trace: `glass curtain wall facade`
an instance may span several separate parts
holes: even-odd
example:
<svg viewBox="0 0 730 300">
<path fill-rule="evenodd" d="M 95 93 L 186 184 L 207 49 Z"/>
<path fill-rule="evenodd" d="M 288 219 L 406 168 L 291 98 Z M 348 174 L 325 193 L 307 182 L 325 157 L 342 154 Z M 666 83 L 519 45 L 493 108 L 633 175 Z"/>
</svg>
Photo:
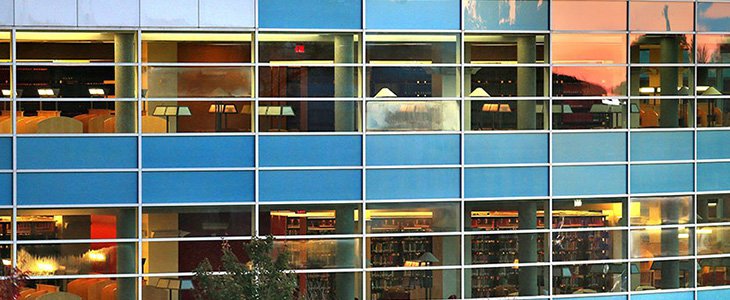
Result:
<svg viewBox="0 0 730 300">
<path fill-rule="evenodd" d="M 79 0 L 73 13 L 58 9 L 57 20 L 34 12 L 43 8 L 18 2 L 0 32 L 0 252 L 3 264 L 30 272 L 32 280 L 23 297 L 66 292 L 92 299 L 193 299 L 191 278 L 195 267 L 206 257 L 219 269 L 221 240 L 230 242 L 245 262 L 240 245 L 255 235 L 276 237 L 276 249 L 289 249 L 298 281 L 297 299 L 560 299 L 720 299 L 730 294 L 730 121 L 730 3 L 702 1 L 533 0 L 500 1 L 492 0 L 378 0 L 156 1 L 140 0 L 132 23 Z"/>
</svg>

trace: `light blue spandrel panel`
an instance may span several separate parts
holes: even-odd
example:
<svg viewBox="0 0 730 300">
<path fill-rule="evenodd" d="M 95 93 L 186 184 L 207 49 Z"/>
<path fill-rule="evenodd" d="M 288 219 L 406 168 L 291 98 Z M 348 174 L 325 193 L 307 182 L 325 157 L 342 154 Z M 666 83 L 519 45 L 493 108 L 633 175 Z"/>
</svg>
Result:
<svg viewBox="0 0 730 300">
<path fill-rule="evenodd" d="M 0 138 L 0 169 L 12 169 L 12 138 Z"/>
<path fill-rule="evenodd" d="M 607 162 L 626 161 L 627 157 L 627 148 L 626 133 L 557 133 L 553 134 L 553 162 L 559 163 L 576 162 Z"/>
<path fill-rule="evenodd" d="M 470 30 L 548 30 L 548 19 L 549 1 L 531 0 L 499 1 L 500 0 L 463 0 L 464 22 L 465 29 Z"/>
<path fill-rule="evenodd" d="M 697 179 L 698 191 L 717 191 L 730 190 L 730 172 L 730 163 L 701 163 L 697 165 Z"/>
<path fill-rule="evenodd" d="M 730 30 L 730 14 L 726 14 L 729 9 L 730 11 L 730 3 L 714 2 L 697 2 L 697 31 L 712 32 L 726 32 Z"/>
<path fill-rule="evenodd" d="M 628 296 L 623 296 L 619 295 L 617 296 L 600 296 L 580 297 L 572 297 L 569 299 L 582 300 L 626 300 Z"/>
<path fill-rule="evenodd" d="M 260 201 L 304 201 L 327 200 L 360 200 L 362 197 L 362 179 L 360 170 L 303 170 L 301 171 L 260 171 L 259 188 L 259 193 Z"/>
<path fill-rule="evenodd" d="M 460 139 L 459 135 L 371 135 L 367 137 L 367 166 L 396 165 L 428 165 L 459 164 L 460 152 Z"/>
<path fill-rule="evenodd" d="M 366 3 L 366 28 L 373 29 L 460 29 L 460 12 L 459 1 L 451 0 L 368 0 Z"/>
<path fill-rule="evenodd" d="M 730 158 L 730 131 L 716 131 L 697 131 L 697 151 L 698 159 L 723 159 Z"/>
<path fill-rule="evenodd" d="M 12 205 L 12 174 L 8 173 L 0 173 L 0 205 Z"/>
<path fill-rule="evenodd" d="M 259 27 L 266 28 L 339 29 L 358 29 L 362 27 L 361 14 L 362 0 L 262 0 L 258 1 L 259 7 Z"/>
<path fill-rule="evenodd" d="M 548 138 L 547 134 L 466 134 L 464 142 L 464 155 L 466 164 L 504 164 L 527 163 L 548 163 Z"/>
<path fill-rule="evenodd" d="M 458 198 L 460 190 L 460 174 L 459 169 L 445 168 L 441 169 L 403 169 L 367 170 L 367 199 L 423 199 L 446 198 Z"/>
<path fill-rule="evenodd" d="M 505 197 L 548 196 L 548 167 L 518 167 L 516 168 L 467 168 L 465 171 L 465 198 Z"/>
<path fill-rule="evenodd" d="M 169 137 L 144 137 L 142 141 L 142 168 L 194 168 L 217 167 L 254 167 L 254 138 L 249 136 L 171 136 Z"/>
<path fill-rule="evenodd" d="M 657 164 L 655 165 L 631 165 L 631 193 L 652 193 L 689 192 L 693 191 L 693 164 Z"/>
<path fill-rule="evenodd" d="M 715 289 L 711 290 L 701 290 L 697 292 L 697 300 L 709 300 L 726 299 L 730 299 L 730 289 Z"/>
<path fill-rule="evenodd" d="M 627 177 L 626 166 L 620 165 L 618 166 L 579 166 L 557 167 L 553 167 L 553 194 L 558 196 L 577 195 L 597 195 L 620 194 L 625 194 L 627 190 Z"/>
<path fill-rule="evenodd" d="M 45 138 L 36 137 L 32 138 L 17 138 L 17 161 L 19 169 L 90 169 L 137 168 L 137 139 L 133 137 L 67 137 L 59 138 L 55 137 Z"/>
<path fill-rule="evenodd" d="M 110 204 L 137 203 L 137 172 L 122 172 L 118 173 L 104 172 L 94 173 L 22 173 L 17 175 L 17 201 L 19 205 L 83 204 L 89 205 L 98 204 Z"/>
<path fill-rule="evenodd" d="M 682 131 L 684 132 L 635 132 L 631 134 L 631 157 L 632 161 L 648 161 L 671 160 L 692 160 L 694 155 L 693 146 L 693 132 Z"/>
<path fill-rule="evenodd" d="M 241 202 L 254 201 L 254 174 L 250 171 L 217 171 L 215 172 L 146 172 L 142 174 L 142 194 L 144 203 L 180 203 L 203 202 Z"/>
<path fill-rule="evenodd" d="M 630 299 L 643 300 L 694 300 L 694 292 L 676 292 L 674 293 L 661 293 L 639 294 L 633 294 Z"/>
<path fill-rule="evenodd" d="M 259 136 L 259 158 L 260 166 L 269 167 L 298 166 L 357 166 L 361 165 L 362 157 L 361 136 Z"/>
</svg>

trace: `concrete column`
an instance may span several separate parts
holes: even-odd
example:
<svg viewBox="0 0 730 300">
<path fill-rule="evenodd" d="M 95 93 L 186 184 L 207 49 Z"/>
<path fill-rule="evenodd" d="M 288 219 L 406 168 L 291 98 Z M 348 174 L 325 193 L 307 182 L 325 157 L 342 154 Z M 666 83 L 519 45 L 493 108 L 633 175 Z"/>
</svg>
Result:
<svg viewBox="0 0 730 300">
<path fill-rule="evenodd" d="M 117 133 L 131 133 L 135 132 L 136 126 L 136 111 L 137 103 L 132 101 L 115 101 L 115 129 Z M 135 68 L 130 66 L 115 66 L 115 98 L 134 98 L 136 89 L 136 79 Z M 125 63 L 134 62 L 136 40 L 134 33 L 115 33 L 115 63 Z"/>
<path fill-rule="evenodd" d="M 679 127 L 679 106 L 677 101 L 670 101 L 662 100 L 660 107 L 660 127 Z M 676 95 L 679 78 L 679 71 L 675 68 L 660 68 L 660 84 L 662 95 Z M 662 63 L 676 62 L 678 55 L 678 50 L 679 46 L 677 37 L 663 37 L 660 42 L 660 58 Z"/>
<path fill-rule="evenodd" d="M 521 267 L 518 274 L 519 282 L 519 296 L 535 296 L 539 294 L 537 281 L 539 268 L 533 267 Z M 520 263 L 529 263 L 538 262 L 537 247 L 537 234 L 520 234 L 518 237 L 518 258 Z M 518 214 L 518 229 L 537 229 L 537 206 L 535 202 L 520 203 Z"/>
<path fill-rule="evenodd" d="M 135 243 L 117 243 L 117 272 L 121 274 L 132 274 L 136 272 L 136 253 L 137 251 Z M 137 215 L 135 210 L 131 209 L 120 209 L 116 217 L 116 222 L 117 238 L 132 238 L 136 237 L 137 227 Z M 117 281 L 117 299 L 124 300 L 136 299 L 136 278 L 119 278 Z"/>
<path fill-rule="evenodd" d="M 517 96 L 523 97 L 536 96 L 536 69 L 529 67 L 522 67 L 517 69 Z M 536 106 L 534 101 L 517 101 L 517 125 L 518 129 L 536 129 Z M 517 38 L 517 57 L 518 63 L 536 63 L 536 41 L 535 36 L 521 36 Z"/>
<path fill-rule="evenodd" d="M 351 205 L 343 204 L 337 206 L 336 215 L 335 230 L 336 234 L 352 234 L 355 227 L 354 214 L 356 207 Z M 353 299 L 356 297 L 355 292 L 355 273 L 336 273 L 335 278 L 335 289 L 337 299 Z M 355 252 L 355 243 L 350 240 L 340 240 L 336 246 L 336 262 L 338 266 L 346 267 L 355 266 L 355 261 L 356 257 Z M 359 219 L 364 221 L 362 217 Z"/>
<path fill-rule="evenodd" d="M 661 261 L 661 288 L 666 289 L 679 288 L 680 282 L 679 284 L 680 262 L 678 261 Z M 667 255 L 678 255 L 679 247 L 678 228 L 666 228 L 661 230 L 661 252 Z M 679 204 L 679 200 L 675 199 L 665 199 L 662 203 L 662 219 L 670 223 L 677 223 L 679 219 L 679 213 L 680 209 Z"/>
<path fill-rule="evenodd" d="M 335 97 L 357 97 L 355 82 L 355 76 L 356 68 L 350 67 L 335 67 L 334 72 Z M 356 108 L 355 102 L 347 101 L 336 101 L 334 105 L 335 107 L 335 131 L 355 131 L 357 127 L 355 122 Z M 355 50 L 354 36 L 350 34 L 334 35 L 334 63 L 356 63 L 355 58 L 356 48 Z"/>
</svg>

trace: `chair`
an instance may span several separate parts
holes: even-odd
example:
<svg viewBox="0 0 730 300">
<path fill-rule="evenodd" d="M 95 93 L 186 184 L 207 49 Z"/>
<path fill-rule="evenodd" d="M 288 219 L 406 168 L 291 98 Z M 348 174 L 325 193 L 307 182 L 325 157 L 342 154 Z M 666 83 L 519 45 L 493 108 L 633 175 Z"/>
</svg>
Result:
<svg viewBox="0 0 730 300">
<path fill-rule="evenodd" d="M 117 298 L 117 283 L 115 282 L 113 283 L 105 286 L 102 291 L 102 298 L 100 299 L 107 300 L 116 300 Z"/>
<path fill-rule="evenodd" d="M 60 291 L 60 287 L 54 285 L 42 284 L 36 284 L 36 290 L 44 290 L 50 292 L 48 293 L 58 292 Z"/>
<path fill-rule="evenodd" d="M 48 293 L 40 296 L 35 300 L 81 300 L 82 298 L 77 295 L 71 293 L 63 292 L 54 292 L 52 293 Z"/>
<path fill-rule="evenodd" d="M 108 285 L 112 284 L 115 282 L 112 280 L 102 280 L 104 281 L 99 281 L 89 285 L 87 294 L 88 296 L 87 300 L 102 300 L 102 289 Z"/>
<path fill-rule="evenodd" d="M 21 299 L 26 300 L 36 300 L 42 295 L 48 293 L 48 291 L 42 290 L 38 291 L 37 289 L 36 291 L 25 296 L 26 297 Z"/>
</svg>

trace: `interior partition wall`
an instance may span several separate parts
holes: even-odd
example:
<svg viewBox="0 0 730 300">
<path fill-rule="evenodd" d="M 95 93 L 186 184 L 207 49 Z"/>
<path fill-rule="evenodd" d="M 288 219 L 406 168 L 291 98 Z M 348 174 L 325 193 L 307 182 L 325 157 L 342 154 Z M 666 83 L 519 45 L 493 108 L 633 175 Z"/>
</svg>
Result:
<svg viewBox="0 0 730 300">
<path fill-rule="evenodd" d="M 207 257 L 218 270 L 222 241 L 231 244 L 242 261 L 248 259 L 240 247 L 254 236 L 274 235 L 276 251 L 288 249 L 297 281 L 296 299 L 662 299 L 718 299 L 730 295 L 730 252 L 726 245 L 730 230 L 730 141 L 730 90 L 725 86 L 730 45 L 730 6 L 727 2 L 582 0 L 524 1 L 437 0 L 433 1 L 350 0 L 332 1 L 142 1 L 114 2 L 118 11 L 128 11 L 132 19 L 112 17 L 91 1 L 74 1 L 54 14 L 35 15 L 41 4 L 15 3 L 11 19 L 0 32 L 0 257 L 6 267 L 16 266 L 32 275 L 24 296 L 65 292 L 100 299 L 193 299 L 193 269 Z"/>
</svg>

